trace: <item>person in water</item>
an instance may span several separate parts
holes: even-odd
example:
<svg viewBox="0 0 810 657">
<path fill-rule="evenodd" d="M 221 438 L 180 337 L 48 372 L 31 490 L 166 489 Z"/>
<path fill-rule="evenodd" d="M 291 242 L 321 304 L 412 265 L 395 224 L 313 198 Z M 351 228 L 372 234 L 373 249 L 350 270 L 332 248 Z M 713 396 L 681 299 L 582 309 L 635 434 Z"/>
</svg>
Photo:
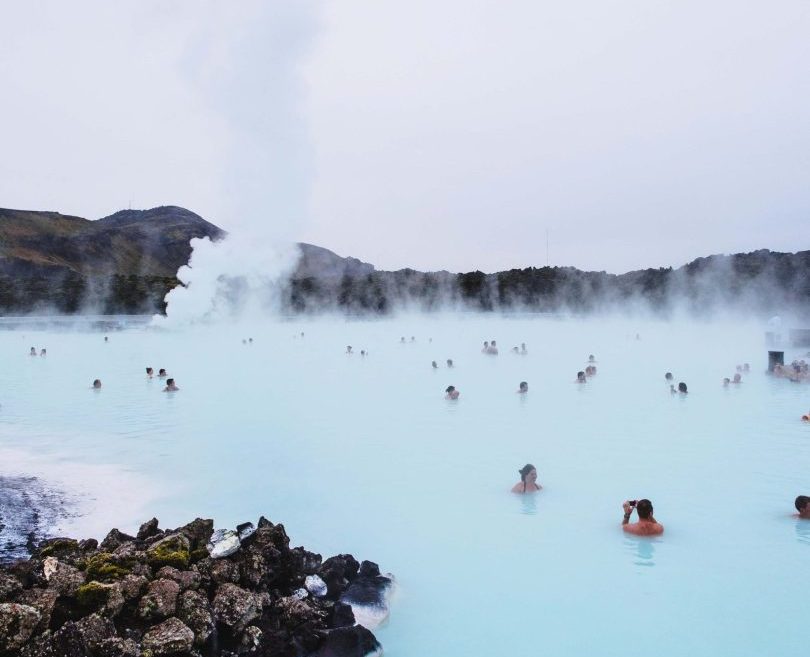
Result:
<svg viewBox="0 0 810 657">
<path fill-rule="evenodd" d="M 723 387 L 728 387 L 730 384 L 730 379 L 727 377 L 726 376 L 723 380 Z"/>
<path fill-rule="evenodd" d="M 590 356 L 589 354 L 588 361 L 590 363 L 595 363 L 595 357 L 592 353 Z"/>
<path fill-rule="evenodd" d="M 152 367 L 146 367 L 146 374 L 149 379 L 153 378 L 154 372 Z"/>
<path fill-rule="evenodd" d="M 586 383 L 587 381 L 584 371 L 580 371 L 577 373 L 577 377 L 576 382 L 579 383 Z"/>
<path fill-rule="evenodd" d="M 450 400 L 457 400 L 460 394 L 458 390 L 453 386 L 451 385 L 446 388 L 446 394 L 445 399 Z"/>
<path fill-rule="evenodd" d="M 640 500 L 628 500 L 623 503 L 624 516 L 622 522 L 622 529 L 627 533 L 642 536 L 651 536 L 663 534 L 664 526 L 657 522 L 653 515 L 653 506 L 649 499 L 642 499 Z M 635 523 L 630 523 L 630 519 L 634 507 L 638 515 L 638 521 Z"/>
<path fill-rule="evenodd" d="M 436 360 L 432 361 L 432 368 L 434 369 L 438 369 L 438 366 Z"/>
<path fill-rule="evenodd" d="M 446 363 L 448 368 L 450 368 L 454 367 L 453 360 L 451 359 L 447 359 Z"/>
<path fill-rule="evenodd" d="M 352 348 L 349 344 L 346 348 L 346 353 L 348 354 L 352 354 Z"/>
<path fill-rule="evenodd" d="M 365 350 L 361 350 L 360 355 L 362 356 L 360 357 L 365 357 L 367 352 Z"/>
<path fill-rule="evenodd" d="M 519 348 L 516 346 L 514 346 L 511 351 L 515 354 L 519 354 Z"/>
<path fill-rule="evenodd" d="M 172 392 L 179 391 L 179 387 L 176 386 L 174 378 L 168 378 L 166 381 L 166 386 L 162 392 Z"/>
<path fill-rule="evenodd" d="M 164 368 L 160 368 L 158 374 L 159 378 L 165 378 L 167 375 L 167 373 L 165 369 Z"/>
<path fill-rule="evenodd" d="M 492 340 L 488 349 L 487 350 L 487 354 L 494 355 L 498 355 L 499 352 L 495 340 Z"/>
<path fill-rule="evenodd" d="M 525 380 L 519 383 L 519 388 L 517 392 L 520 394 L 524 394 L 528 392 L 528 384 Z"/>
<path fill-rule="evenodd" d="M 665 375 L 665 379 L 668 383 L 669 382 L 673 381 L 673 376 L 671 372 L 667 372 Z"/>
<path fill-rule="evenodd" d="M 688 393 L 687 386 L 684 382 L 679 382 L 678 387 L 678 391 L 680 394 L 684 394 L 684 395 Z"/>
<path fill-rule="evenodd" d="M 29 355 L 31 356 L 35 356 L 37 355 L 36 348 L 32 346 L 30 349 Z"/>
<path fill-rule="evenodd" d="M 802 519 L 806 519 L 810 520 L 810 497 L 802 495 L 796 496 L 795 503 L 795 507 L 798 512 L 797 516 Z"/>
<path fill-rule="evenodd" d="M 93 381 L 92 388 L 95 389 L 101 389 L 102 385 L 100 379 L 96 379 Z"/>
<path fill-rule="evenodd" d="M 487 353 L 489 348 L 489 343 L 490 342 L 486 341 L 483 343 L 483 347 L 481 351 L 483 353 Z"/>
<path fill-rule="evenodd" d="M 740 384 L 742 382 L 740 373 L 739 373 L 734 374 L 734 375 L 732 383 L 736 384 Z"/>
<path fill-rule="evenodd" d="M 40 356 L 42 357 L 46 356 L 47 352 L 45 348 L 42 348 L 40 352 Z"/>
<path fill-rule="evenodd" d="M 536 492 L 542 489 L 542 486 L 537 483 L 537 471 L 534 465 L 528 463 L 518 471 L 522 480 L 512 487 L 511 492 L 521 494 L 525 493 Z"/>
<path fill-rule="evenodd" d="M 523 355 L 525 355 L 529 352 L 527 352 L 527 348 L 525 343 L 521 343 L 521 352 L 519 352 Z"/>
</svg>

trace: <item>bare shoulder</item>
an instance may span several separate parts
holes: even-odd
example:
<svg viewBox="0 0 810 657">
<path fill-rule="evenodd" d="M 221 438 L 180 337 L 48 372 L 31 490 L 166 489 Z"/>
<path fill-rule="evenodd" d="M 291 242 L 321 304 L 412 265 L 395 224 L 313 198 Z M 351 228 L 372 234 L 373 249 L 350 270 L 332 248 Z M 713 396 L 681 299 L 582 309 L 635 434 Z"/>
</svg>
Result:
<svg viewBox="0 0 810 657">
<path fill-rule="evenodd" d="M 524 491 L 523 482 L 518 482 L 520 483 L 515 484 L 511 490 L 511 492 L 516 493 L 523 493 Z"/>
</svg>

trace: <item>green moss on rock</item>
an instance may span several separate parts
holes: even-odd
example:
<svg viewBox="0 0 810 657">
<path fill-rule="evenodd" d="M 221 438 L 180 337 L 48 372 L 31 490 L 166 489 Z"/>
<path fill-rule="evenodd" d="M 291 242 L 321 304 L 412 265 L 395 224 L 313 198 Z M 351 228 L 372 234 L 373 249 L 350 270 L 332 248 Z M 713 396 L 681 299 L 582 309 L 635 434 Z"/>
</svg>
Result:
<svg viewBox="0 0 810 657">
<path fill-rule="evenodd" d="M 104 605 L 109 597 L 109 590 L 107 586 L 97 581 L 92 581 L 79 587 L 76 594 L 77 600 L 83 607 L 95 609 Z"/>
<path fill-rule="evenodd" d="M 131 565 L 125 561 L 123 563 L 115 559 L 111 553 L 101 552 L 87 559 L 85 570 L 88 578 L 104 582 L 114 581 L 122 578 L 131 572 Z"/>
<path fill-rule="evenodd" d="M 181 534 L 173 534 L 159 541 L 151 546 L 147 552 L 147 557 L 149 565 L 156 569 L 166 566 L 171 566 L 180 569 L 184 569 L 188 567 L 190 559 L 189 540 Z"/>
</svg>

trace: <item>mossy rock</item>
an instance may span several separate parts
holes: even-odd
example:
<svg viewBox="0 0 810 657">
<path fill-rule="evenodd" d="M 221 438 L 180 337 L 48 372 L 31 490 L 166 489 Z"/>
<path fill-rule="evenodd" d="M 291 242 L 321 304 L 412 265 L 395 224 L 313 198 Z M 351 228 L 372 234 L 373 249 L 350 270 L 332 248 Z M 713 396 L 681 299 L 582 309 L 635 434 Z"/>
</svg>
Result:
<svg viewBox="0 0 810 657">
<path fill-rule="evenodd" d="M 192 550 L 189 555 L 189 562 L 193 564 L 198 562 L 208 557 L 209 555 L 207 548 L 197 548 L 199 549 Z"/>
<path fill-rule="evenodd" d="M 101 582 L 109 582 L 117 580 L 131 573 L 131 564 L 126 561 L 122 562 L 116 559 L 111 553 L 105 552 L 101 552 L 91 557 L 86 560 L 85 571 L 88 578 L 94 580 Z"/>
<path fill-rule="evenodd" d="M 76 540 L 67 538 L 57 538 L 50 541 L 41 549 L 39 551 L 39 556 L 43 558 L 50 556 L 58 556 L 65 553 L 70 553 L 80 551 L 80 546 Z"/>
<path fill-rule="evenodd" d="M 97 581 L 92 581 L 79 587 L 76 594 L 78 602 L 83 606 L 89 609 L 96 609 L 103 606 L 106 603 L 109 596 L 109 587 Z"/>
<path fill-rule="evenodd" d="M 170 566 L 180 569 L 186 569 L 190 561 L 190 544 L 188 538 L 179 533 L 170 535 L 153 544 L 147 551 L 147 558 L 149 565 L 156 569 L 166 566 Z"/>
</svg>

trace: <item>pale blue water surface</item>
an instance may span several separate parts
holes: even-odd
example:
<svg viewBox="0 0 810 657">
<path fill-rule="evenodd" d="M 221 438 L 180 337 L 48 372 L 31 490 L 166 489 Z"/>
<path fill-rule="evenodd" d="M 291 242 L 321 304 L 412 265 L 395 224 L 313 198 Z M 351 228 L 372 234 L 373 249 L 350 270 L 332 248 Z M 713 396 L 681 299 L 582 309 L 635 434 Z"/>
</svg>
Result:
<svg viewBox="0 0 810 657">
<path fill-rule="evenodd" d="M 166 528 L 203 515 L 225 528 L 263 515 L 284 524 L 293 542 L 328 556 L 345 551 L 377 562 L 400 582 L 389 623 L 375 631 L 389 657 L 525 655 L 806 655 L 810 649 L 804 601 L 810 588 L 810 523 L 792 518 L 794 496 L 810 493 L 810 427 L 798 420 L 810 407 L 810 387 L 766 377 L 767 353 L 760 325 L 454 316 L 373 321 L 285 322 L 176 330 L 132 329 L 104 334 L 83 330 L 0 330 L 0 447 L 54 463 L 66 478 L 97 463 L 140 478 L 134 497 L 95 501 L 97 512 L 128 519 L 127 532 L 154 514 Z M 649 497 L 667 532 L 656 540 L 627 538 L 619 529 L 623 499 Z M 536 464 L 544 491 L 531 497 L 508 493 L 525 462 Z M 144 367 L 167 368 L 182 391 L 162 394 L 162 381 L 144 377 Z M 590 353 L 596 355 L 598 374 L 585 386 L 572 383 Z M 690 386 L 688 397 L 671 396 L 663 376 L 668 370 Z M 752 365 L 741 386 L 724 389 L 720 383 L 745 361 Z M 497 358 L 480 354 L 481 342 L 495 338 L 502 350 Z M 453 383 L 462 393 L 457 403 L 443 400 L 444 388 Z M 47 347 L 46 358 L 27 356 L 30 346 Z M 508 352 L 523 341 L 530 349 L 525 357 Z M 515 394 L 521 379 L 529 382 L 528 396 Z M 88 389 L 94 377 L 104 381 L 100 393 Z M 20 466 L 6 462 L 0 473 Z"/>
</svg>

